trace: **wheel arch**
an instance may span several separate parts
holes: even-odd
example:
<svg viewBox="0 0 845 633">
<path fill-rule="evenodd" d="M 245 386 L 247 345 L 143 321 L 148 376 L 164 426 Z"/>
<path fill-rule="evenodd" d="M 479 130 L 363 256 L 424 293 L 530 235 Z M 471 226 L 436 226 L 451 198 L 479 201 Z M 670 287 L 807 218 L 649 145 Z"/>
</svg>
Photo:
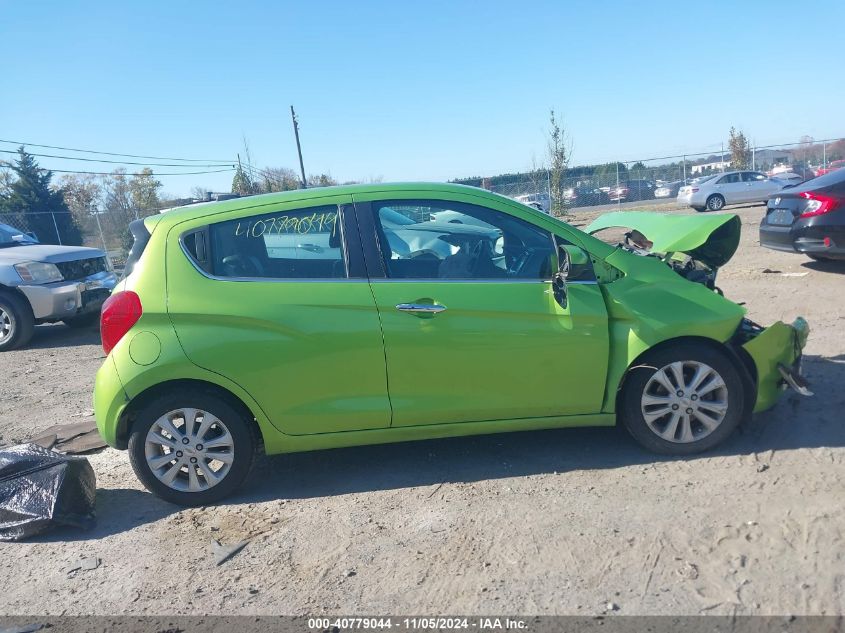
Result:
<svg viewBox="0 0 845 633">
<path fill-rule="evenodd" d="M 706 346 L 728 357 L 735 365 L 742 380 L 744 391 L 751 396 L 744 399 L 742 421 L 750 419 L 756 400 L 757 386 L 757 378 L 755 364 L 747 351 L 731 342 L 723 343 L 711 338 L 700 336 L 689 335 L 666 339 L 644 350 L 629 363 L 617 387 L 615 402 L 615 412 L 619 412 L 627 378 L 632 370 L 643 365 L 649 355 L 661 350 L 681 344 L 697 344 Z"/>
<path fill-rule="evenodd" d="M 190 390 L 203 391 L 216 395 L 238 410 L 242 411 L 245 417 L 250 421 L 256 436 L 262 444 L 259 450 L 264 451 L 263 445 L 265 432 L 255 413 L 244 401 L 231 391 L 213 382 L 193 378 L 191 379 L 174 379 L 158 383 L 144 390 L 131 399 L 119 416 L 116 432 L 116 438 L 117 448 L 125 450 L 128 446 L 128 439 L 138 411 L 156 397 L 175 390 L 180 391 Z"/>
<path fill-rule="evenodd" d="M 3 293 L 15 296 L 26 302 L 29 307 L 31 311 L 32 307 L 26 295 L 15 286 L 10 286 L 0 283 L 0 293 Z"/>
</svg>

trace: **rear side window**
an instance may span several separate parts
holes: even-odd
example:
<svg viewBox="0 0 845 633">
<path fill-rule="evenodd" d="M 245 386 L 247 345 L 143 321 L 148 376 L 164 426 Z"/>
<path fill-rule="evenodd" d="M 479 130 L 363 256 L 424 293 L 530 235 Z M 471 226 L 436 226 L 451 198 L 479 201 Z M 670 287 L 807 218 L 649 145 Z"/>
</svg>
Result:
<svg viewBox="0 0 845 633">
<path fill-rule="evenodd" d="M 740 173 L 734 173 L 732 174 L 728 174 L 724 176 L 718 180 L 718 184 L 729 184 L 736 183 L 740 182 Z"/>
<path fill-rule="evenodd" d="M 207 229 L 208 243 L 207 262 L 204 266 L 200 256 L 204 240 L 191 242 L 190 234 L 183 237 L 183 243 L 198 264 L 213 275 L 228 278 L 309 279 L 336 279 L 348 277 L 343 245 L 343 239 L 338 207 L 332 205 L 258 215 L 212 224 Z"/>
</svg>

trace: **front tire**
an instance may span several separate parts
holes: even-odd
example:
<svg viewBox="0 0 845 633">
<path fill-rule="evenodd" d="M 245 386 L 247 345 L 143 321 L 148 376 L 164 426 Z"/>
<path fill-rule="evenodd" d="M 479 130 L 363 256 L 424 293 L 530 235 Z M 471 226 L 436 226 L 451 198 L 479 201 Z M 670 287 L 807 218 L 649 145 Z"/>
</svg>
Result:
<svg viewBox="0 0 845 633">
<path fill-rule="evenodd" d="M 680 343 L 648 354 L 626 377 L 620 404 L 620 415 L 623 423 L 635 440 L 650 451 L 670 455 L 689 455 L 709 450 L 724 441 L 733 431 L 742 419 L 746 395 L 738 369 L 726 354 L 709 346 L 698 343 Z"/>
<path fill-rule="evenodd" d="M 706 204 L 706 208 L 710 211 L 718 211 L 724 208 L 725 204 L 725 198 L 719 194 L 714 194 L 707 198 Z"/>
<path fill-rule="evenodd" d="M 149 491 L 165 500 L 178 505 L 193 506 L 214 504 L 232 493 L 243 483 L 251 470 L 260 441 L 252 419 L 247 411 L 212 392 L 198 389 L 189 389 L 159 396 L 147 403 L 137 412 L 128 444 L 130 461 L 137 477 Z"/>
<path fill-rule="evenodd" d="M 8 351 L 25 345 L 33 337 L 35 321 L 31 307 L 26 299 L 12 292 L 6 292 L 0 291 L 0 352 Z"/>
</svg>

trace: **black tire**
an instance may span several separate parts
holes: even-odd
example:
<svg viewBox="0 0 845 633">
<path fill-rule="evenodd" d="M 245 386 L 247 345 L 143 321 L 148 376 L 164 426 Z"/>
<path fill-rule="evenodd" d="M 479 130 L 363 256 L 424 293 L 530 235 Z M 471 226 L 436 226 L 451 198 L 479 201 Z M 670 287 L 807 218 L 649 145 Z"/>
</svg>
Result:
<svg viewBox="0 0 845 633">
<path fill-rule="evenodd" d="M 4 291 L 0 290 L 0 352 L 8 351 L 25 345 L 33 337 L 35 321 L 31 307 L 26 299 L 13 292 Z"/>
<path fill-rule="evenodd" d="M 216 503 L 233 493 L 249 475 L 261 443 L 257 429 L 248 411 L 213 392 L 200 389 L 176 390 L 157 397 L 142 406 L 135 415 L 128 444 L 130 462 L 137 477 L 151 493 L 171 503 L 186 506 L 198 506 Z M 233 458 L 228 470 L 218 483 L 197 492 L 176 489 L 159 480 L 148 463 L 146 455 L 146 442 L 148 433 L 156 422 L 167 413 L 185 408 L 191 408 L 210 413 L 218 418 L 225 426 L 232 438 Z M 176 477 L 182 485 L 187 478 L 187 463 L 180 467 Z M 196 448 L 195 443 L 187 448 Z"/>
<path fill-rule="evenodd" d="M 723 209 L 725 205 L 725 200 L 723 196 L 719 194 L 713 194 L 707 198 L 706 205 L 707 210 L 712 211 L 719 211 Z"/>
<path fill-rule="evenodd" d="M 62 322 L 69 327 L 75 329 L 80 329 L 93 328 L 99 324 L 99 313 L 91 313 L 84 315 L 66 319 Z"/>
<path fill-rule="evenodd" d="M 709 450 L 722 442 L 732 433 L 743 417 L 746 394 L 741 376 L 734 362 L 728 354 L 706 344 L 686 342 L 664 347 L 646 355 L 626 376 L 620 400 L 619 416 L 624 425 L 637 442 L 650 451 L 670 455 L 689 455 Z M 660 436 L 645 420 L 642 400 L 644 393 L 650 382 L 660 369 L 679 361 L 688 361 L 692 363 L 702 363 L 713 369 L 724 382 L 726 394 L 727 410 L 722 419 L 709 434 L 704 434 L 704 426 L 697 418 L 697 411 L 693 416 L 689 426 L 694 430 L 697 426 L 702 437 L 685 443 L 679 440 L 671 441 Z M 701 387 L 710 383 L 707 379 Z M 670 418 L 674 413 L 667 411 Z M 707 402 L 703 396 L 700 401 Z"/>
</svg>

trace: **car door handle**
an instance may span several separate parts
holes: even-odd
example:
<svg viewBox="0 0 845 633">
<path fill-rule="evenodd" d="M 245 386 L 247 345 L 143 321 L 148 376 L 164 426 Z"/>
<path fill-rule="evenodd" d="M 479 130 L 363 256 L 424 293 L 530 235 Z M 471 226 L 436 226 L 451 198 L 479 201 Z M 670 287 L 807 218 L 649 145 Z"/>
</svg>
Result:
<svg viewBox="0 0 845 633">
<path fill-rule="evenodd" d="M 308 251 L 317 253 L 322 252 L 322 249 L 319 245 L 307 243 L 308 244 L 297 244 L 297 248 Z"/>
<path fill-rule="evenodd" d="M 447 308 L 441 305 L 428 304 L 404 303 L 396 305 L 397 310 L 405 312 L 425 314 L 437 314 L 446 310 Z"/>
</svg>

